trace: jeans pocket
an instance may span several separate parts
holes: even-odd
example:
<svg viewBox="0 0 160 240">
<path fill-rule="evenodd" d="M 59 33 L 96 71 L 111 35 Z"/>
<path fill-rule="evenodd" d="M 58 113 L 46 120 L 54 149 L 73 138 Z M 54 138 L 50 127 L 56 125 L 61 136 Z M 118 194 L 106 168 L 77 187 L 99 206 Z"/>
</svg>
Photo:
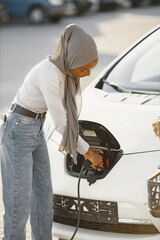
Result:
<svg viewBox="0 0 160 240">
<path fill-rule="evenodd" d="M 27 117 L 21 117 L 18 122 L 19 125 L 29 125 L 34 123 L 35 121 L 35 119 Z"/>
<path fill-rule="evenodd" d="M 7 126 L 7 122 L 3 122 L 1 126 L 0 127 L 0 145 L 2 145 L 4 141 L 6 130 Z"/>
</svg>

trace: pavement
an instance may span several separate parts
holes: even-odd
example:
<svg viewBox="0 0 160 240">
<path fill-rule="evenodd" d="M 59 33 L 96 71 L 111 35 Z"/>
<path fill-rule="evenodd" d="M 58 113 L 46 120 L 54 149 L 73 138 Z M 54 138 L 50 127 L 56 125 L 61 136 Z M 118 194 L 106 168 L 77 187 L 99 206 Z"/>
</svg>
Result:
<svg viewBox="0 0 160 240">
<path fill-rule="evenodd" d="M 93 21 L 99 21 L 96 24 L 100 34 L 94 38 L 98 47 L 98 50 L 101 55 L 115 56 L 122 52 L 126 48 L 145 33 L 160 23 L 160 16 L 158 12 L 160 13 L 160 6 L 149 9 L 143 10 L 139 9 L 131 11 L 125 13 L 121 12 L 121 14 L 118 18 L 114 17 L 114 13 L 106 13 L 98 14 L 97 16 L 93 16 L 93 20 L 90 16 L 88 23 L 86 17 L 70 19 L 69 18 L 65 20 L 65 25 L 69 24 L 70 22 L 74 22 L 78 23 L 83 26 L 84 24 L 87 27 L 90 22 L 93 27 Z M 5 52 L 5 47 L 9 45 L 5 44 L 8 40 L 10 45 L 10 39 L 8 35 L 6 35 L 10 33 L 11 29 L 7 29 L 1 29 L 4 34 L 2 38 L 1 34 L 1 48 L 3 45 L 3 51 L 1 56 L 3 60 L 1 67 L 1 71 L 3 68 L 4 84 L 4 89 L 5 94 L 2 94 L 2 86 L 0 90 L 0 95 L 6 97 L 6 93 L 6 89 L 9 90 L 5 83 L 7 78 L 5 74 L 9 73 L 8 66 L 6 72 L 4 72 L 4 64 L 7 63 L 8 65 L 9 58 L 7 59 L 8 55 Z M 1 180 L 0 183 L 0 239 L 2 239 L 3 225 L 3 213 L 4 211 L 2 201 L 2 191 Z M 31 239 L 29 222 L 28 221 L 26 231 L 26 239 L 29 240 Z M 82 82 L 82 88 L 84 89 L 90 81 L 90 79 Z M 94 77 L 92 74 L 92 79 L 103 69 L 99 67 L 98 72 L 94 72 Z M 109 16 L 110 20 L 105 22 L 105 14 Z M 104 63 L 101 58 L 101 65 L 106 65 L 105 57 Z M 53 236 L 53 240 L 58 240 L 58 239 Z M 5 100 L 5 102 L 7 101 L 7 97 Z M 7 104 L 10 102 L 9 99 Z M 19 65 L 16 63 L 17 67 Z M 17 71 L 15 68 L 15 73 Z M 47 26 L 44 28 L 47 29 Z M 9 52 L 12 54 L 12 51 Z M 14 28 L 14 24 L 12 27 Z M 0 111 L 2 112 L 2 108 Z"/>
</svg>

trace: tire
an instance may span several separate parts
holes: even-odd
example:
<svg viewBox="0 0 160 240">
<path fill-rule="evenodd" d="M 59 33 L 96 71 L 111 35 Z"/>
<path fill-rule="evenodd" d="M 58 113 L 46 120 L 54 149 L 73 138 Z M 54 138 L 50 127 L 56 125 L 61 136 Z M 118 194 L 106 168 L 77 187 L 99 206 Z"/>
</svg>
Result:
<svg viewBox="0 0 160 240">
<path fill-rule="evenodd" d="M 45 18 L 45 14 L 43 8 L 41 7 L 37 7 L 39 6 L 32 8 L 29 12 L 27 18 L 28 22 L 31 24 L 39 24 L 43 23 Z"/>
</svg>

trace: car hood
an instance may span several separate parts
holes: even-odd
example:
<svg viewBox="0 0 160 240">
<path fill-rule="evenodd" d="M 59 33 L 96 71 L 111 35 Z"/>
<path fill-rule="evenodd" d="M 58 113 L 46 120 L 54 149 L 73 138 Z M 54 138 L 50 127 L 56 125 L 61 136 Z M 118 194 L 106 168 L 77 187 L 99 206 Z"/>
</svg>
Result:
<svg viewBox="0 0 160 240">
<path fill-rule="evenodd" d="M 126 153 L 132 153 L 146 151 L 151 151 L 160 149 L 160 146 L 154 133 L 152 124 L 157 120 L 160 113 L 160 109 L 158 103 L 158 97 L 149 95 L 124 93 L 108 93 L 102 90 L 95 88 L 87 88 L 83 93 L 82 100 L 83 102 L 80 117 L 81 120 L 86 120 L 96 122 L 101 124 L 109 130 L 114 136 L 118 141 L 125 154 Z"/>
</svg>

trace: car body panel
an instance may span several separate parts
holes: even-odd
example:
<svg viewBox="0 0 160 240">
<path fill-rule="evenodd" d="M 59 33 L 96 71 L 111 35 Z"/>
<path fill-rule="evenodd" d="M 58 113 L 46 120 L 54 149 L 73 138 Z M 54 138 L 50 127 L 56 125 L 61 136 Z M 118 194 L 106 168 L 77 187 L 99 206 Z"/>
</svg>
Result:
<svg viewBox="0 0 160 240">
<path fill-rule="evenodd" d="M 88 120 L 92 119 L 93 122 L 97 122 L 107 127 L 117 139 L 121 146 L 121 147 L 125 153 L 143 151 L 148 151 L 152 150 L 159 149 L 159 143 L 158 143 L 152 128 L 152 124 L 155 120 L 159 114 L 160 109 L 159 105 L 135 104 L 122 102 L 122 103 L 107 101 L 106 92 L 95 88 L 93 88 L 83 94 L 83 102 L 82 111 L 79 119 Z M 96 111 L 93 111 L 93 106 L 96 106 Z M 131 137 L 129 142 L 126 142 L 129 136 Z M 137 98 L 139 102 L 139 96 L 134 98 Z M 148 129 L 147 133 L 145 129 Z M 141 128 L 138 127 L 141 126 Z"/>
</svg>

